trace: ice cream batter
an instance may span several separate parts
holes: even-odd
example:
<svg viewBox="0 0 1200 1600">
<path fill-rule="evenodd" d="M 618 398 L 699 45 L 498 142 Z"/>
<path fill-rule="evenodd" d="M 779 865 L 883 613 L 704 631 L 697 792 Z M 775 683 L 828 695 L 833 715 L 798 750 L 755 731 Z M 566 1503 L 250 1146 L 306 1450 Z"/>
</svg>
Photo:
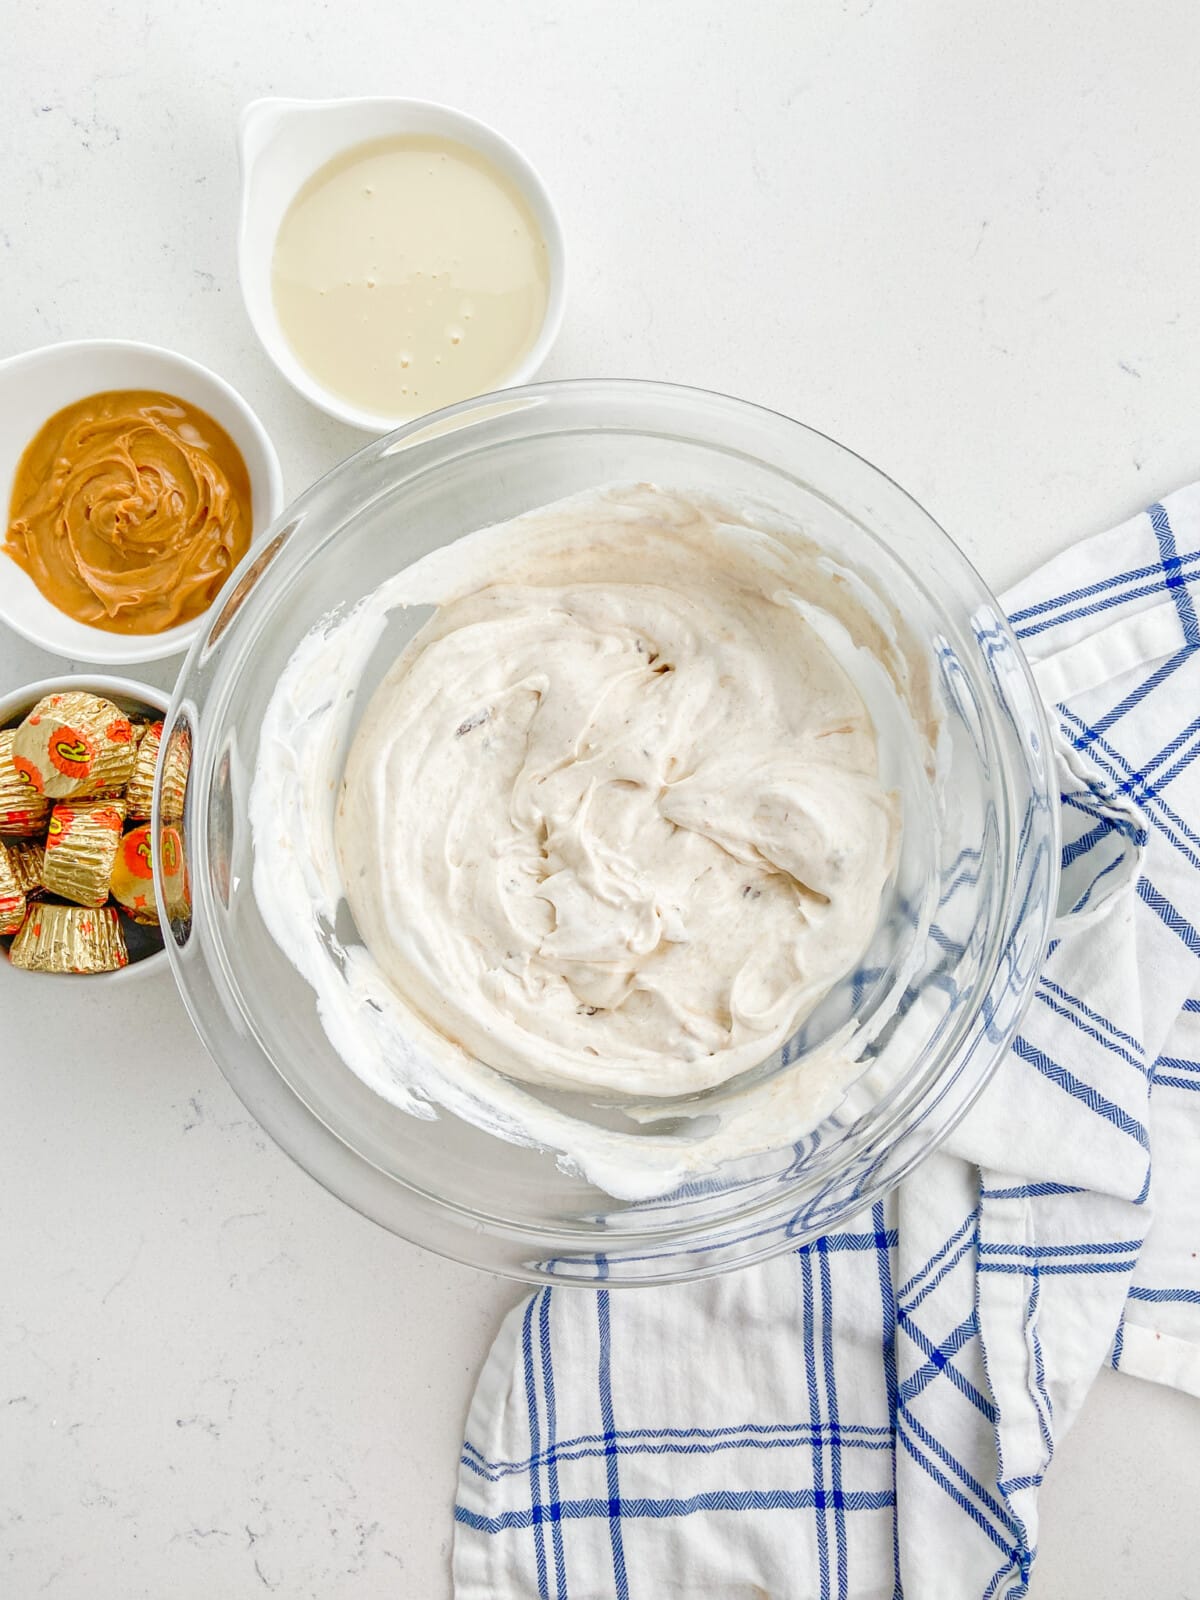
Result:
<svg viewBox="0 0 1200 1600">
<path fill-rule="evenodd" d="M 457 583 L 376 692 L 349 755 L 335 832 L 347 897 L 360 933 L 395 991 L 438 1031 L 494 1067 L 534 1083 L 635 1095 L 669 1096 L 705 1090 L 769 1056 L 861 953 L 873 931 L 895 847 L 897 807 L 878 779 L 875 731 L 858 691 L 767 563 L 738 559 L 705 534 L 703 514 L 677 500 L 663 518 L 600 503 L 549 540 L 541 529 L 457 568 Z"/>
<path fill-rule="evenodd" d="M 421 1119 L 448 1111 L 503 1139 L 557 1151 L 560 1164 L 621 1199 L 645 1199 L 736 1159 L 786 1148 L 841 1105 L 907 982 L 901 965 L 867 1021 L 841 1001 L 798 1051 L 787 1043 L 796 1025 L 854 970 L 877 925 L 901 831 L 898 758 L 914 793 L 931 779 L 937 733 L 927 656 L 873 584 L 767 511 L 644 484 L 597 489 L 446 544 L 395 575 L 349 610 L 328 616 L 297 644 L 273 691 L 263 723 L 250 800 L 256 904 L 269 931 L 315 992 L 320 1023 L 336 1053 L 380 1096 Z M 351 739 L 357 697 L 391 619 L 416 606 L 437 608 L 386 672 Z M 875 729 L 885 721 L 904 734 L 881 775 Z"/>
</svg>

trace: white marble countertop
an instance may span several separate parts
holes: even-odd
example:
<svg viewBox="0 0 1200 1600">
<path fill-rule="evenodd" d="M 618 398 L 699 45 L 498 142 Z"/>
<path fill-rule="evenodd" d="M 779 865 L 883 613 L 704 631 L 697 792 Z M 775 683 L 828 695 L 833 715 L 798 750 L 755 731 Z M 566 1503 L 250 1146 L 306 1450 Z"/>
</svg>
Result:
<svg viewBox="0 0 1200 1600">
<path fill-rule="evenodd" d="M 403 93 L 451 102 L 497 123 L 539 164 L 561 205 L 572 265 L 567 321 L 547 375 L 652 375 L 737 392 L 812 422 L 877 462 L 926 503 L 997 587 L 1070 542 L 1200 474 L 1200 237 L 1194 178 L 1200 167 L 1199 20 L 1192 0 L 1133 6 L 992 4 L 987 0 L 810 0 L 805 4 L 671 0 L 638 9 L 604 0 L 367 0 L 348 9 L 319 0 L 208 0 L 204 6 L 62 0 L 55 8 L 7 7 L 0 121 L 0 356 L 64 337 L 125 334 L 171 345 L 214 365 L 248 396 L 275 435 L 291 493 L 363 441 L 310 409 L 275 376 L 245 320 L 234 277 L 235 115 L 256 94 Z M 55 988 L 45 1013 L 0 1001 L 4 1102 L 0 1130 L 0 1590 L 7 1598 L 230 1600 L 274 1591 L 290 1600 L 444 1600 L 457 1448 L 471 1383 L 497 1321 L 519 1291 L 395 1241 L 325 1194 L 264 1139 L 203 1052 L 165 975 L 140 991 Z M 1200 1404 L 1105 1373 L 1060 1452 L 1046 1490 L 1037 1599 L 1199 1596 Z M 6 634 L 0 637 L 0 692 L 57 669 L 54 659 Z"/>
</svg>

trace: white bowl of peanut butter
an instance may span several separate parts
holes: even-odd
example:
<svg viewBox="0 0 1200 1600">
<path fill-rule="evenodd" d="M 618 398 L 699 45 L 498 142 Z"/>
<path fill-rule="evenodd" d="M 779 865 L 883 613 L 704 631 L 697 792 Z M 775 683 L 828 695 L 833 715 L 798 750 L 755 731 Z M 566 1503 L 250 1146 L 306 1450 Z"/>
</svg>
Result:
<svg viewBox="0 0 1200 1600">
<path fill-rule="evenodd" d="M 230 572 L 283 509 L 282 475 L 274 446 L 247 402 L 217 374 L 180 354 L 136 341 L 88 340 L 43 347 L 0 361 L 0 491 L 5 519 L 0 535 L 0 618 L 21 635 L 63 657 L 108 665 L 141 663 L 180 653 L 190 645 Z"/>
<path fill-rule="evenodd" d="M 561 227 L 544 183 L 523 156 L 493 129 L 451 108 L 395 97 L 324 101 L 261 99 L 246 106 L 241 119 L 242 203 L 239 236 L 239 273 L 247 312 L 264 347 L 284 377 L 310 402 L 353 426 L 378 434 L 457 401 L 531 380 L 544 361 L 560 328 L 565 298 L 565 257 Z"/>
</svg>

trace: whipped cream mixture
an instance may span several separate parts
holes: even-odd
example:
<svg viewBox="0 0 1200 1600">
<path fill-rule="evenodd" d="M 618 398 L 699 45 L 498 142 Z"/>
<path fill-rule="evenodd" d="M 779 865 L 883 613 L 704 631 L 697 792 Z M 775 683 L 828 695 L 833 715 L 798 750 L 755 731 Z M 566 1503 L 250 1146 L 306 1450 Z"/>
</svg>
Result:
<svg viewBox="0 0 1200 1600">
<path fill-rule="evenodd" d="M 361 936 L 398 994 L 440 1032 L 491 1065 L 536 1084 L 664 1097 L 708 1088 L 768 1057 L 863 950 L 874 928 L 896 836 L 896 806 L 878 781 L 875 732 L 858 691 L 767 566 L 730 560 L 695 517 L 630 516 L 604 524 L 580 522 L 472 564 L 412 642 L 374 696 L 347 762 L 336 833 L 346 894 Z"/>
<path fill-rule="evenodd" d="M 265 716 L 251 798 L 257 905 L 274 938 L 316 991 L 322 1027 L 347 1064 L 379 1094 L 417 1116 L 435 1116 L 437 1104 L 505 1139 L 558 1150 L 561 1162 L 621 1199 L 647 1198 L 733 1158 L 777 1149 L 811 1129 L 842 1100 L 893 1000 L 863 1026 L 846 1009 L 800 1053 L 780 1045 L 856 963 L 871 939 L 898 843 L 899 804 L 879 774 L 875 721 L 904 726 L 918 785 L 930 774 L 936 730 L 926 658 L 873 587 L 772 514 L 640 484 L 594 491 L 439 548 L 303 638 L 285 668 Z M 350 743 L 356 691 L 394 611 L 437 607 L 383 679 Z M 619 1101 L 624 1127 L 590 1113 L 587 1101 Z M 335 932 L 343 900 L 353 913 L 356 938 Z M 773 1057 L 771 1071 L 737 1076 Z"/>
</svg>

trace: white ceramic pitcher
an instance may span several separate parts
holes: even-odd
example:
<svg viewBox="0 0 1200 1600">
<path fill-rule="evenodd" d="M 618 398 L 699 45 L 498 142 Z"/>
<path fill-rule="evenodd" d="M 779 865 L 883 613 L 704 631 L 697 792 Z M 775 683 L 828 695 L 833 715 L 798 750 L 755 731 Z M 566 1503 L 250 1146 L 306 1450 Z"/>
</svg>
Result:
<svg viewBox="0 0 1200 1600">
<path fill-rule="evenodd" d="M 467 145 L 485 157 L 517 186 L 531 209 L 546 243 L 551 287 L 544 321 L 536 342 L 503 381 L 505 387 L 529 381 L 545 359 L 557 335 L 565 302 L 565 254 L 561 226 L 545 185 L 524 156 L 490 127 L 456 110 L 431 103 L 398 98 L 360 98 L 319 101 L 273 98 L 255 100 L 245 107 L 240 122 L 242 189 L 238 243 L 240 283 L 248 315 L 269 356 L 295 389 L 329 415 L 377 435 L 413 419 L 411 415 L 382 415 L 359 408 L 318 382 L 298 361 L 280 326 L 272 295 L 271 274 L 275 240 L 285 213 L 299 189 L 319 169 L 343 151 L 369 141 L 405 134 L 435 136 Z"/>
</svg>

